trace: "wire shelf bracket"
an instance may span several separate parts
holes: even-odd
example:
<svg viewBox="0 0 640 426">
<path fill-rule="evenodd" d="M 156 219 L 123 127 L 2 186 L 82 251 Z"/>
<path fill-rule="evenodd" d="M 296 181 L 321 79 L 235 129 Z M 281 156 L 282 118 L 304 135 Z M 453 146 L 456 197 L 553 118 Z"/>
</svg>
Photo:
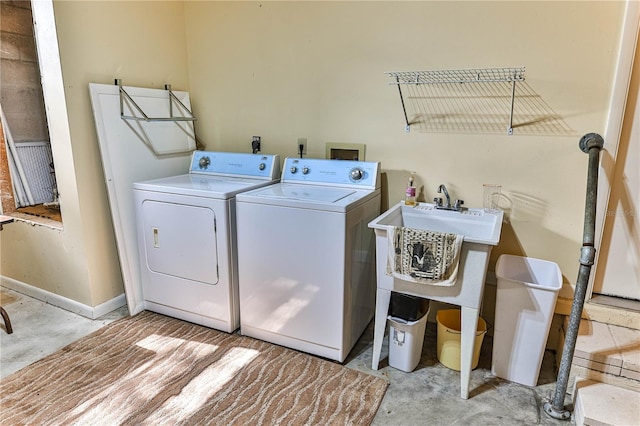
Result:
<svg viewBox="0 0 640 426">
<path fill-rule="evenodd" d="M 463 69 L 443 70 L 397 72 L 386 72 L 386 74 L 393 79 L 387 84 L 392 85 L 397 85 L 406 124 L 405 131 L 409 133 L 411 125 L 408 116 L 402 89 L 402 85 L 439 85 L 443 86 L 450 85 L 483 84 L 488 86 L 491 91 L 491 86 L 496 83 L 510 83 L 511 87 L 510 94 L 510 100 L 509 121 L 507 131 L 508 136 L 513 134 L 513 122 L 514 108 L 516 93 L 516 83 L 525 81 L 525 67 L 509 67 L 504 68 Z M 502 95 L 496 93 L 496 97 Z"/>
<path fill-rule="evenodd" d="M 151 122 L 163 122 L 171 121 L 175 122 L 180 121 L 195 121 L 196 119 L 192 112 L 177 98 L 171 90 L 171 85 L 167 84 L 165 85 L 165 89 L 168 93 L 169 117 L 149 117 L 143 110 L 126 91 L 122 85 L 122 79 L 115 79 L 115 84 L 119 87 L 120 105 L 120 113 L 121 119 L 128 120 Z M 125 102 L 138 112 L 141 116 L 129 115 L 124 114 L 124 106 Z M 174 103 L 175 103 L 189 116 L 174 116 Z"/>
</svg>

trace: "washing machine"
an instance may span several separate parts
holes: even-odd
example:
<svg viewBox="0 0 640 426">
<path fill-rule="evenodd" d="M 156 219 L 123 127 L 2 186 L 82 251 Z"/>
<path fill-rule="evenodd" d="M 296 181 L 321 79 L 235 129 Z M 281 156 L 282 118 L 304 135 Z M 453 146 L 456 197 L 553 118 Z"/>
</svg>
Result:
<svg viewBox="0 0 640 426">
<path fill-rule="evenodd" d="M 341 362 L 344 360 L 373 317 L 376 287 L 375 270 L 375 237 L 366 224 L 380 214 L 380 163 L 337 160 L 286 158 L 280 183 L 237 195 L 238 251 L 241 334 Z"/>
<path fill-rule="evenodd" d="M 181 175 L 135 183 L 133 189 L 141 269 L 141 286 L 145 309 L 231 333 L 239 327 L 239 313 L 236 226 L 236 197 L 239 193 L 279 182 L 280 175 L 280 158 L 275 155 L 195 151 L 192 157 L 189 172 Z"/>
</svg>

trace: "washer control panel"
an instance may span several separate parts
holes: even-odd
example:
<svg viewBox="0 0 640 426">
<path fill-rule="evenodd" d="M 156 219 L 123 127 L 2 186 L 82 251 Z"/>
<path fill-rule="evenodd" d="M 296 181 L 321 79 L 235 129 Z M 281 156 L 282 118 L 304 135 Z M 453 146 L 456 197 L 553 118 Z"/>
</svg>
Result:
<svg viewBox="0 0 640 426">
<path fill-rule="evenodd" d="M 337 186 L 352 186 L 375 189 L 379 185 L 380 162 L 369 162 L 345 160 L 312 159 L 306 158 L 301 159 L 291 157 L 285 159 L 282 177 L 282 182 L 308 183 L 334 185 Z"/>
<path fill-rule="evenodd" d="M 191 162 L 190 173 L 215 175 L 238 176 L 261 178 L 272 180 L 278 178 L 280 174 L 280 161 L 278 155 L 268 155 L 244 153 L 218 152 L 206 151 L 194 151 Z"/>
</svg>

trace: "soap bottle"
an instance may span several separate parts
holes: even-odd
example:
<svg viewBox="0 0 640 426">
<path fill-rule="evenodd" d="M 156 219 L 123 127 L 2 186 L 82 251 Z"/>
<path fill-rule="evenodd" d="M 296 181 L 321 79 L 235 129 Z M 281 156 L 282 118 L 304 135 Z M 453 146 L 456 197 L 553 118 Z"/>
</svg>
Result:
<svg viewBox="0 0 640 426">
<path fill-rule="evenodd" d="M 416 188 L 414 185 L 414 174 L 412 173 L 409 178 L 408 185 L 406 189 L 405 198 L 405 202 L 404 200 L 405 205 L 412 206 L 416 205 Z"/>
</svg>

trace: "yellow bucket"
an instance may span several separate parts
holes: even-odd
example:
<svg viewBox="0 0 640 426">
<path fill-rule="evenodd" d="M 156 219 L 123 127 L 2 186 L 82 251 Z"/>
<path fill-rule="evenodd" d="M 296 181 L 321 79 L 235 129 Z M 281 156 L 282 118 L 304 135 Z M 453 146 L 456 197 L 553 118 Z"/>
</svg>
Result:
<svg viewBox="0 0 640 426">
<path fill-rule="evenodd" d="M 437 356 L 440 363 L 453 370 L 460 371 L 461 355 L 461 310 L 455 309 L 438 311 L 436 316 L 437 326 Z M 487 330 L 486 322 L 482 318 L 478 317 L 478 321 L 476 334 L 474 342 L 472 369 L 477 367 L 482 343 Z"/>
</svg>

